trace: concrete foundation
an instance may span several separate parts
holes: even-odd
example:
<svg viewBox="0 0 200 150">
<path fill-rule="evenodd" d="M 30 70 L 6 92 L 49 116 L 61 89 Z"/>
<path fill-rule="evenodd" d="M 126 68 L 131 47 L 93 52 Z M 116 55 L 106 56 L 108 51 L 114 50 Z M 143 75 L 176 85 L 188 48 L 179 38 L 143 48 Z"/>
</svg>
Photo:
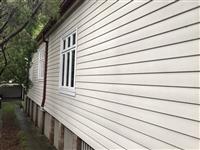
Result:
<svg viewBox="0 0 200 150">
<path fill-rule="evenodd" d="M 29 100 L 29 117 L 31 118 L 32 107 L 32 103 L 30 99 Z"/>
<path fill-rule="evenodd" d="M 34 107 L 34 103 L 31 99 L 30 104 L 30 109 L 31 107 L 30 112 L 30 118 L 33 122 L 33 117 Z"/>
<path fill-rule="evenodd" d="M 64 150 L 77 150 L 77 141 L 78 137 L 72 132 L 68 129 L 66 128 L 65 127 L 64 134 Z"/>
<path fill-rule="evenodd" d="M 65 128 L 63 124 L 61 123 L 59 123 L 59 134 L 58 145 L 58 149 L 60 150 L 64 150 L 64 132 Z"/>
<path fill-rule="evenodd" d="M 35 110 L 35 125 L 37 128 L 38 124 L 38 105 L 36 103 Z"/>
<path fill-rule="evenodd" d="M 32 104 L 33 110 L 33 115 L 32 119 L 35 125 L 36 119 L 36 106 L 38 105 L 33 102 Z"/>
<path fill-rule="evenodd" d="M 59 125 L 59 121 L 55 119 L 54 128 L 54 145 L 58 150 L 59 148 L 59 137 L 60 139 L 59 131 L 59 127 L 60 129 Z"/>
<path fill-rule="evenodd" d="M 38 127 L 42 135 L 43 133 L 44 135 L 44 118 L 45 114 L 43 110 L 42 111 L 41 107 L 38 107 Z"/>
<path fill-rule="evenodd" d="M 61 150 L 93 150 L 88 144 L 83 141 L 76 135 L 55 118 L 38 105 L 35 102 L 28 98 L 26 98 L 25 105 L 25 109 L 24 107 L 25 112 L 31 119 L 35 125 L 37 127 L 38 127 L 41 132 L 41 134 L 43 134 L 48 138 L 50 143 L 55 146 L 56 149 Z"/>
<path fill-rule="evenodd" d="M 46 112 L 45 113 L 44 126 L 44 135 L 49 139 L 50 128 L 51 120 L 51 115 Z"/>
<path fill-rule="evenodd" d="M 51 117 L 50 126 L 49 136 L 49 140 L 52 145 L 54 144 L 54 131 L 55 119 L 52 115 Z"/>
</svg>

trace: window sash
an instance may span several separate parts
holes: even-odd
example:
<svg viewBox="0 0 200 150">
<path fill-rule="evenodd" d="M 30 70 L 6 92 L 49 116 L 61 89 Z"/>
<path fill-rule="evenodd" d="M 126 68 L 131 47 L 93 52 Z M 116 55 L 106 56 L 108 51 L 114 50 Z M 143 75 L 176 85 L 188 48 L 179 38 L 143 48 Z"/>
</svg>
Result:
<svg viewBox="0 0 200 150">
<path fill-rule="evenodd" d="M 40 78 L 43 79 L 44 77 L 44 60 L 41 60 L 40 63 Z"/>
<path fill-rule="evenodd" d="M 74 96 L 75 94 L 75 71 L 76 63 L 75 65 L 76 59 L 76 52 L 77 34 L 75 31 L 68 36 L 62 39 L 61 42 L 60 60 L 61 65 L 60 72 L 60 81 L 59 88 L 61 93 L 69 94 Z M 65 59 L 63 60 L 62 56 L 65 55 Z"/>
<path fill-rule="evenodd" d="M 77 34 L 78 33 L 74 32 L 65 38 L 63 38 L 62 43 L 62 49 L 63 53 L 65 51 L 67 51 L 71 49 L 76 47 L 76 40 Z"/>
<path fill-rule="evenodd" d="M 62 63 L 61 61 L 62 66 L 61 75 L 62 73 L 61 78 L 61 85 L 62 87 L 66 87 L 73 88 L 75 83 L 75 49 L 72 49 L 72 50 L 62 53 Z"/>
<path fill-rule="evenodd" d="M 33 71 L 34 69 L 32 65 L 29 70 L 29 78 L 32 82 L 33 80 Z"/>
<path fill-rule="evenodd" d="M 64 86 L 65 80 L 64 75 L 65 77 L 65 54 L 63 54 L 62 57 L 62 86 Z"/>
<path fill-rule="evenodd" d="M 40 49 L 39 51 L 38 64 L 38 79 L 42 80 L 43 78 L 44 80 L 44 69 L 45 65 L 44 67 L 45 61 L 45 55 L 44 51 L 45 53 L 44 49 Z"/>
</svg>

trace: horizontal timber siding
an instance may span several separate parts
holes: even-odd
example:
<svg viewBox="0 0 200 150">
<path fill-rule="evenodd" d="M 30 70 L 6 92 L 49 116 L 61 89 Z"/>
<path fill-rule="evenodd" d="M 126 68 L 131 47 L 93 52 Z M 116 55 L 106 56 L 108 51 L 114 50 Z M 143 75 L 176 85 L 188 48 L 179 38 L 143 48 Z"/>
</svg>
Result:
<svg viewBox="0 0 200 150">
<path fill-rule="evenodd" d="M 36 103 L 36 104 L 41 105 L 43 96 L 43 84 L 44 84 L 43 80 L 39 79 L 38 78 L 38 71 L 39 55 L 38 57 L 39 53 L 37 52 L 35 53 L 34 54 L 32 60 L 31 67 L 33 70 L 33 71 L 29 73 L 32 73 L 32 83 L 31 87 L 28 92 L 28 97 Z M 44 44 L 41 44 L 38 49 L 40 49 L 44 47 Z"/>
<path fill-rule="evenodd" d="M 91 146 L 95 149 L 172 149 L 199 149 L 199 123 L 200 119 L 199 114 L 199 73 L 200 69 L 199 64 L 200 57 L 199 44 L 199 30 L 200 26 L 199 21 L 199 2 L 196 0 L 191 1 L 187 0 L 173 1 L 175 0 L 156 0 L 152 1 L 144 0 L 87 0 L 73 13 L 50 35 L 49 40 L 48 68 L 47 75 L 47 99 L 45 105 L 45 110 L 52 115 Z M 60 39 L 76 29 L 77 27 L 78 41 L 76 75 L 76 96 L 74 97 L 59 93 L 59 87 L 60 49 Z M 34 90 L 39 92 L 41 88 L 39 86 Z"/>
</svg>

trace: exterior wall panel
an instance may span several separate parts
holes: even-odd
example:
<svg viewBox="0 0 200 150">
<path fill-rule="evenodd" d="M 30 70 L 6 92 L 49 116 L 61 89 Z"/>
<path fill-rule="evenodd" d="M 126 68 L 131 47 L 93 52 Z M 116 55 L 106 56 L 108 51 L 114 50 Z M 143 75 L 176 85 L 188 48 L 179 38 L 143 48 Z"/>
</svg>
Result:
<svg viewBox="0 0 200 150">
<path fill-rule="evenodd" d="M 45 110 L 52 115 L 73 132 L 95 149 L 172 149 L 176 148 L 183 149 L 199 149 L 199 136 L 198 132 L 200 118 L 198 114 L 199 110 L 199 27 L 199 5 L 198 1 L 171 1 L 173 0 L 163 1 L 157 0 L 153 1 L 143 0 L 130 1 L 118 0 L 120 1 L 93 0 L 91 1 L 86 1 L 62 24 L 49 36 L 49 47 L 47 81 L 47 99 L 45 105 Z M 60 46 L 60 39 L 76 29 L 78 37 L 76 81 L 76 95 L 75 97 L 60 93 L 59 88 Z M 38 93 L 43 88 L 35 84 L 30 91 L 30 97 L 36 100 Z"/>
<path fill-rule="evenodd" d="M 31 68 L 32 69 L 34 70 L 31 72 L 29 72 L 33 74 L 29 76 L 32 76 L 32 86 L 29 90 L 28 93 L 28 97 L 36 103 L 36 104 L 41 105 L 42 101 L 43 93 L 43 83 L 44 85 L 43 79 L 38 79 L 38 67 L 39 61 L 38 57 L 39 59 L 39 55 L 38 51 L 36 54 L 35 52 L 32 59 Z M 38 49 L 40 49 L 44 48 L 44 44 L 41 44 Z"/>
</svg>

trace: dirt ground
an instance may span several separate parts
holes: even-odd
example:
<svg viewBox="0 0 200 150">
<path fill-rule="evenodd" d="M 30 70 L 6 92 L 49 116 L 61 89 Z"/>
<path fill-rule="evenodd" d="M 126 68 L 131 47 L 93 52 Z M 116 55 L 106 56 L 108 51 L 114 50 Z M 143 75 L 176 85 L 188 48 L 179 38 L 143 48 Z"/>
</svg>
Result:
<svg viewBox="0 0 200 150">
<path fill-rule="evenodd" d="M 47 138 L 43 135 L 41 135 L 37 128 L 36 128 L 28 117 L 24 114 L 22 109 L 20 108 L 21 102 L 19 101 L 12 101 L 10 102 L 3 102 L 2 109 L 0 109 L 0 150 L 56 150 L 54 146 L 50 145 Z"/>
<path fill-rule="evenodd" d="M 19 135 L 20 129 L 17 123 L 16 117 L 14 111 L 14 106 L 12 106 L 5 104 L 1 113 L 1 117 L 2 121 L 1 120 L 0 137 L 0 150 L 22 150 L 21 144 L 20 143 L 20 139 Z"/>
</svg>

